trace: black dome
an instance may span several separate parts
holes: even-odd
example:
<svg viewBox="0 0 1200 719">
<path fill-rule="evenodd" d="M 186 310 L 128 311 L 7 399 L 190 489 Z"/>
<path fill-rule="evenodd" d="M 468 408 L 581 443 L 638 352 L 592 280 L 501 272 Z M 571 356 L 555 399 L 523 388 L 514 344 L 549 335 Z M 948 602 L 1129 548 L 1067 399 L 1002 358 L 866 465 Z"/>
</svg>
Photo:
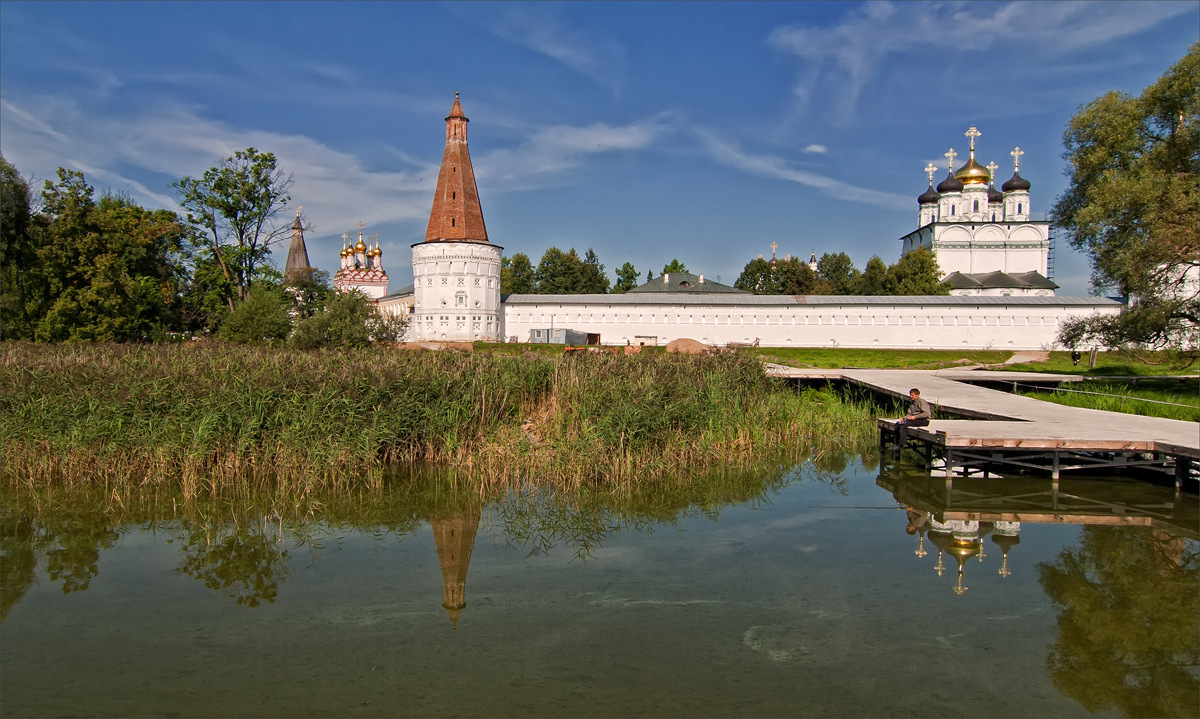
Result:
<svg viewBox="0 0 1200 719">
<path fill-rule="evenodd" d="M 1004 192 L 1008 192 L 1016 190 L 1021 190 L 1028 191 L 1031 186 L 1029 182 L 1020 176 L 1018 172 L 1014 171 L 1014 175 L 1002 185 L 1002 189 Z"/>
<path fill-rule="evenodd" d="M 996 190 L 993 185 L 989 185 L 987 192 L 988 203 L 998 204 L 1003 202 L 1003 197 L 1002 193 Z"/>
<path fill-rule="evenodd" d="M 939 195 L 934 189 L 931 181 L 928 189 L 918 197 L 918 201 L 921 205 L 938 203 Z"/>
<path fill-rule="evenodd" d="M 948 173 L 947 178 L 937 185 L 937 192 L 941 193 L 952 192 L 960 192 L 963 190 L 964 186 L 961 181 L 954 177 L 952 173 Z"/>
</svg>

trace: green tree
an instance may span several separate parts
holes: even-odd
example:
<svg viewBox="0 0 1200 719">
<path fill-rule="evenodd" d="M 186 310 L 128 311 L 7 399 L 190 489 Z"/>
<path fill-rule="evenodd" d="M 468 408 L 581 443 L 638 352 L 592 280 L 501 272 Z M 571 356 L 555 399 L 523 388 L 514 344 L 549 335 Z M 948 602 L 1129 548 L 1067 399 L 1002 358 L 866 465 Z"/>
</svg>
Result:
<svg viewBox="0 0 1200 719">
<path fill-rule="evenodd" d="M 555 247 L 550 247 L 543 255 L 535 272 L 538 294 L 566 294 L 599 293 L 608 291 L 609 282 L 593 251 L 588 251 L 594 262 L 590 263 L 580 259 L 573 248 L 565 253 Z"/>
<path fill-rule="evenodd" d="M 502 258 L 501 275 L 501 294 L 531 294 L 536 292 L 536 274 L 529 257 L 522 253 L 516 253 L 510 258 Z"/>
<path fill-rule="evenodd" d="M 783 260 L 777 261 L 775 268 L 781 294 L 798 295 L 804 295 L 813 294 L 817 283 L 817 277 L 808 264 L 795 257 L 790 257 Z"/>
<path fill-rule="evenodd" d="M 610 282 L 605 273 L 605 268 L 592 248 L 588 248 L 585 254 L 583 262 L 584 266 L 582 276 L 582 293 L 599 294 L 609 292 Z"/>
<path fill-rule="evenodd" d="M 33 197 L 29 184 L 20 174 L 18 170 L 0 155 L 0 327 L 6 339 L 32 339 L 37 322 L 44 314 L 49 303 L 49 287 L 38 259 L 38 239 L 41 229 L 33 210 Z"/>
<path fill-rule="evenodd" d="M 860 295 L 884 295 L 888 271 L 888 267 L 879 256 L 871 256 L 859 278 L 855 294 Z"/>
<path fill-rule="evenodd" d="M 34 336 L 43 341 L 91 340 L 120 341 L 161 337 L 166 329 L 165 321 L 170 309 L 178 304 L 183 277 L 182 252 L 189 231 L 175 213 L 165 210 L 147 211 L 127 197 L 105 196 L 96 202 L 83 174 L 59 168 L 57 184 L 47 181 L 41 197 L 45 224 L 45 241 L 37 256 L 47 278 L 51 303 L 45 315 L 39 319 Z"/>
<path fill-rule="evenodd" d="M 845 252 L 835 254 L 824 253 L 817 261 L 817 275 L 818 279 L 816 293 L 820 294 L 843 295 L 850 295 L 855 293 L 859 273 L 852 260 Z"/>
<path fill-rule="evenodd" d="M 639 277 L 638 272 L 632 263 L 626 262 L 621 267 L 616 270 L 617 281 L 613 286 L 611 290 L 613 294 L 622 294 L 638 286 L 638 281 Z"/>
<path fill-rule="evenodd" d="M 290 339 L 291 346 L 299 349 L 363 347 L 378 342 L 394 342 L 400 339 L 407 325 L 407 318 L 381 314 L 375 304 L 359 290 L 353 290 L 348 292 L 334 292 L 323 307 L 310 316 L 299 321 Z"/>
<path fill-rule="evenodd" d="M 231 342 L 246 343 L 287 339 L 292 327 L 287 300 L 280 289 L 261 286 L 253 289 L 245 300 L 237 304 L 226 316 L 221 324 L 219 334 L 220 338 Z"/>
<path fill-rule="evenodd" d="M 290 200 L 288 191 L 293 179 L 279 171 L 274 153 L 261 153 L 252 146 L 224 159 L 197 179 L 185 176 L 175 184 L 188 221 L 206 232 L 211 257 L 221 269 L 224 279 L 235 287 L 237 300 L 246 300 L 256 278 L 256 269 L 268 259 L 271 245 L 290 235 L 290 222 L 278 222 L 280 214 Z M 228 298 L 229 309 L 233 310 L 234 298 Z"/>
<path fill-rule="evenodd" d="M 1081 344 L 1174 350 L 1193 362 L 1200 319 L 1200 117 L 1200 44 L 1195 44 L 1185 56 L 1137 98 L 1114 90 L 1085 105 L 1070 121 L 1064 136 L 1070 184 L 1051 211 L 1051 222 L 1067 234 L 1073 246 L 1090 254 L 1094 291 L 1114 290 L 1132 300 L 1119 316 L 1068 321 L 1060 332 L 1059 341 L 1072 348 Z"/>
<path fill-rule="evenodd" d="M 751 292 L 755 294 L 770 295 L 780 294 L 780 283 L 769 261 L 760 256 L 746 264 L 742 272 L 734 284 L 736 288 Z"/>
<path fill-rule="evenodd" d="M 747 264 L 735 282 L 735 287 L 762 295 L 774 295 L 781 294 L 804 295 L 813 293 L 816 283 L 816 277 L 807 264 L 794 257 L 790 257 L 780 260 L 768 261 L 760 256 Z"/>
<path fill-rule="evenodd" d="M 685 265 L 676 258 L 671 260 L 671 262 L 664 266 L 662 273 L 664 274 L 679 273 L 687 273 L 689 272 Z"/>
<path fill-rule="evenodd" d="M 296 318 L 306 318 L 314 315 L 321 311 L 330 299 L 334 291 L 329 280 L 329 273 L 323 270 L 313 269 L 285 282 L 283 286 L 287 295 L 291 299 L 292 309 Z"/>
<path fill-rule="evenodd" d="M 884 295 L 949 295 L 950 285 L 941 281 L 941 273 L 936 258 L 928 248 L 922 247 L 904 254 L 897 263 L 888 267 L 884 283 Z"/>
</svg>

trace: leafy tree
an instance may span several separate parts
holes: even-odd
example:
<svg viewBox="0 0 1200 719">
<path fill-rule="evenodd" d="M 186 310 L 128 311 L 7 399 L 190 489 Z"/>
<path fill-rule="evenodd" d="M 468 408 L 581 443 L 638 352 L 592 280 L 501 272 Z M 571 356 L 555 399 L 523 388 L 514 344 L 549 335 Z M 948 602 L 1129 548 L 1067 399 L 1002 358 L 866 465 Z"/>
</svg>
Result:
<svg viewBox="0 0 1200 719">
<path fill-rule="evenodd" d="M 38 250 L 38 259 L 46 275 L 51 304 L 36 326 L 35 338 L 46 341 L 83 340 L 123 341 L 161 337 L 165 330 L 165 319 L 170 309 L 178 303 L 183 276 L 182 253 L 188 231 L 175 213 L 165 210 L 147 211 L 125 197 L 105 196 L 97 203 L 82 173 L 59 168 L 57 185 L 47 181 L 42 196 L 46 243 Z"/>
<path fill-rule="evenodd" d="M 662 274 L 681 273 L 688 273 L 688 270 L 684 264 L 677 259 L 672 259 L 671 262 L 664 266 Z"/>
<path fill-rule="evenodd" d="M 212 258 L 220 268 L 224 279 L 235 287 L 237 300 L 245 300 L 249 295 L 259 265 L 267 261 L 271 245 L 290 234 L 290 223 L 277 222 L 279 215 L 290 200 L 288 191 L 293 179 L 277 169 L 275 155 L 250 147 L 224 159 L 198 179 L 185 177 L 175 183 L 187 220 L 205 232 Z M 229 297 L 228 308 L 233 310 L 234 298 Z"/>
<path fill-rule="evenodd" d="M 1200 683 L 1195 673 L 1200 657 L 1200 605 L 1196 588 L 1200 573 L 1200 561 L 1194 541 L 1141 527 L 1084 527 L 1077 547 L 1064 548 L 1053 561 L 1038 564 L 1038 578 L 1057 614 L 1058 634 L 1046 662 L 1054 686 L 1093 714 L 1109 713 L 1114 707 L 1126 716 L 1182 716 L 1195 714 Z"/>
<path fill-rule="evenodd" d="M 859 273 L 852 260 L 844 251 L 833 255 L 825 252 L 817 261 L 817 279 L 816 294 L 850 295 L 855 293 Z"/>
<path fill-rule="evenodd" d="M 653 280 L 654 278 L 652 274 L 652 270 L 648 269 L 647 274 L 646 281 L 649 282 Z"/>
<path fill-rule="evenodd" d="M 592 250 L 588 250 L 587 259 L 581 260 L 573 248 L 565 253 L 555 247 L 551 247 L 543 254 L 535 273 L 538 293 L 545 294 L 607 293 L 609 286 L 609 279 L 604 275 L 603 268 Z"/>
<path fill-rule="evenodd" d="M 531 294 L 536 292 L 536 277 L 534 269 L 528 256 L 522 253 L 516 253 L 510 258 L 502 258 L 501 277 L 501 294 Z"/>
<path fill-rule="evenodd" d="M 1125 346 L 1175 350 L 1193 361 L 1200 321 L 1200 73 L 1200 44 L 1195 45 L 1155 83 L 1145 89 L 1140 98 L 1112 90 L 1083 107 L 1070 121 L 1064 136 L 1070 185 L 1051 210 L 1051 221 L 1069 235 L 1072 246 L 1091 255 L 1095 291 L 1114 290 L 1132 300 L 1119 316 L 1068 321 L 1060 332 L 1059 341 L 1070 347 L 1093 343 L 1115 348 Z"/>
<path fill-rule="evenodd" d="M 246 343 L 287 339 L 292 326 L 287 299 L 278 288 L 256 287 L 245 300 L 239 303 L 230 311 L 221 324 L 219 334 L 220 338 L 231 342 Z"/>
<path fill-rule="evenodd" d="M 329 280 L 329 273 L 323 270 L 313 269 L 283 283 L 285 292 L 292 300 L 292 310 L 297 318 L 306 318 L 315 315 L 324 307 L 331 297 L 334 291 Z"/>
<path fill-rule="evenodd" d="M 18 170 L 0 155 L 0 323 L 5 339 L 32 339 L 37 322 L 44 314 L 49 302 L 49 288 L 38 258 L 38 239 L 41 229 L 33 210 L 33 197 L 29 184 L 20 174 Z"/>
<path fill-rule="evenodd" d="M 359 291 L 335 292 L 322 309 L 298 322 L 290 341 L 293 347 L 300 349 L 312 349 L 325 347 L 346 348 L 367 346 L 375 342 L 395 342 L 402 336 L 407 324 L 407 318 L 381 315 L 372 301 Z"/>
<path fill-rule="evenodd" d="M 885 287 L 888 271 L 888 267 L 879 256 L 872 256 L 868 261 L 858 280 L 855 295 L 886 295 Z"/>
<path fill-rule="evenodd" d="M 588 248 L 585 254 L 584 260 L 583 287 L 582 292 L 597 294 L 609 292 L 610 282 L 605 273 L 605 268 L 592 248 Z"/>
<path fill-rule="evenodd" d="M 928 248 L 922 247 L 904 254 L 897 263 L 888 267 L 884 283 L 885 295 L 949 295 L 950 285 L 941 281 L 941 273 L 936 258 Z"/>
<path fill-rule="evenodd" d="M 817 278 L 807 264 L 794 257 L 789 257 L 782 260 L 768 261 L 760 256 L 747 264 L 735 282 L 734 287 L 763 295 L 773 295 L 782 294 L 803 295 L 813 293 Z"/>
<path fill-rule="evenodd" d="M 632 263 L 626 262 L 621 267 L 616 270 L 617 282 L 612 286 L 612 294 L 622 294 L 638 286 L 638 281 L 639 277 L 638 272 Z"/>
</svg>

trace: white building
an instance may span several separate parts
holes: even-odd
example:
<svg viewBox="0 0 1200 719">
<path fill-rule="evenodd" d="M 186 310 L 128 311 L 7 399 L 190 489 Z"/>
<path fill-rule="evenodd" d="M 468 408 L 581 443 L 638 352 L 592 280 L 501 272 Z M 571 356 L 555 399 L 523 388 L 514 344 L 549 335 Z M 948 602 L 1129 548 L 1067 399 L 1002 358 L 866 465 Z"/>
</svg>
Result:
<svg viewBox="0 0 1200 719">
<path fill-rule="evenodd" d="M 1050 279 L 1049 257 L 1051 242 L 1048 222 L 1030 219 L 1030 183 L 1019 175 L 1019 159 L 1024 154 L 1019 147 L 1009 153 L 1014 159 L 1014 175 L 997 191 L 994 186 L 995 162 L 983 167 L 975 161 L 975 139 L 981 135 L 974 126 L 965 133 L 970 140 L 969 159 L 958 171 L 953 171 L 953 160 L 958 154 L 952 147 L 946 154 L 948 161 L 948 176 L 934 188 L 933 175 L 937 168 L 931 163 L 925 168 L 929 178 L 929 187 L 918 199 L 919 212 L 918 229 L 900 238 L 902 255 L 919 248 L 929 248 L 952 288 L 951 295 L 1051 296 L 1058 287 Z"/>
</svg>

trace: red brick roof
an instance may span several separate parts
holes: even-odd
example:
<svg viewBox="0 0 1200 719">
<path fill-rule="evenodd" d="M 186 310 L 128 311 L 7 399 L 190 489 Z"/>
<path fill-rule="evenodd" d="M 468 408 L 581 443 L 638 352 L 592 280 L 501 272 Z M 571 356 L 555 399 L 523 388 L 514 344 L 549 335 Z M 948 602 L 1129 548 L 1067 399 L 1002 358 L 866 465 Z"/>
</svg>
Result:
<svg viewBox="0 0 1200 719">
<path fill-rule="evenodd" d="M 457 93 L 450 114 L 446 119 L 446 143 L 425 240 L 427 242 L 452 241 L 489 242 L 487 234 L 467 144 L 467 119 L 464 115 Z"/>
</svg>

